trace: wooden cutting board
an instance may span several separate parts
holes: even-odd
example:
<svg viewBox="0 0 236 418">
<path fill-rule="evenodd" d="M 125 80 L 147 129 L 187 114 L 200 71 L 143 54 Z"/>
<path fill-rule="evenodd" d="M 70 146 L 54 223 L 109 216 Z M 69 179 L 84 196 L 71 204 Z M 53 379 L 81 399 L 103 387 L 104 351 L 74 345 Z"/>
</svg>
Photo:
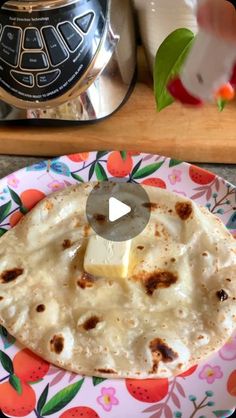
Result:
<svg viewBox="0 0 236 418">
<path fill-rule="evenodd" d="M 209 105 L 201 109 L 186 109 L 176 103 L 160 113 L 156 112 L 155 104 L 152 87 L 152 81 L 148 71 L 143 51 L 139 50 L 139 73 L 138 82 L 133 93 L 128 101 L 118 112 L 108 119 L 93 125 L 81 126 L 49 128 L 44 127 L 36 128 L 28 127 L 0 126 L 0 154 L 7 154 L 48 156 L 79 152 L 87 150 L 122 149 L 141 151 L 160 154 L 187 161 L 201 162 L 236 163 L 236 103 L 231 104 L 220 114 L 215 106 Z"/>
</svg>

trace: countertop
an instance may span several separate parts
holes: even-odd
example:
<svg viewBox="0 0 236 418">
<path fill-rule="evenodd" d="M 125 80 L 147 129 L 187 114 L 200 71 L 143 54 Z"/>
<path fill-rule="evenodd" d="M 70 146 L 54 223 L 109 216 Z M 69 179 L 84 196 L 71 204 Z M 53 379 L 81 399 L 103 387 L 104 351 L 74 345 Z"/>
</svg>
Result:
<svg viewBox="0 0 236 418">
<path fill-rule="evenodd" d="M 0 178 L 4 177 L 12 172 L 24 167 L 46 158 L 44 157 L 32 157 L 12 156 L 0 155 Z M 213 172 L 222 177 L 228 181 L 236 185 L 236 165 L 210 164 L 196 164 L 202 167 Z"/>
<path fill-rule="evenodd" d="M 138 57 L 138 79 L 133 92 L 122 108 L 111 117 L 97 123 L 80 126 L 68 125 L 49 127 L 43 125 L 39 127 L 21 126 L 0 124 L 0 154 L 29 156 L 69 154 L 79 152 L 96 150 L 111 149 L 115 143 L 117 149 L 134 150 L 157 154 L 166 155 L 179 160 L 196 161 L 200 163 L 215 163 L 236 164 L 236 101 L 227 106 L 223 113 L 219 113 L 214 104 L 209 104 L 198 109 L 186 107 L 176 103 L 161 112 L 157 113 L 153 90 L 153 82 L 148 71 L 143 49 L 140 47 Z"/>
</svg>

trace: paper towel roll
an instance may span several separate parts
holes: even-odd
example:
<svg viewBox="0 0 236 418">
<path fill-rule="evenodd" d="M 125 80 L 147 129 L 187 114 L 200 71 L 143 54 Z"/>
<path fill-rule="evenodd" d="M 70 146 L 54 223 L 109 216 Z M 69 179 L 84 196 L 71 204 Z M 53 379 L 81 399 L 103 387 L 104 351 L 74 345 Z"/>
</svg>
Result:
<svg viewBox="0 0 236 418">
<path fill-rule="evenodd" d="M 133 0 L 135 9 L 137 10 L 140 31 L 142 39 L 148 58 L 150 69 L 152 72 L 156 53 L 163 40 L 173 31 L 178 28 L 188 28 L 195 33 L 197 32 L 197 23 L 194 11 L 193 9 L 196 4 L 196 0 Z"/>
</svg>

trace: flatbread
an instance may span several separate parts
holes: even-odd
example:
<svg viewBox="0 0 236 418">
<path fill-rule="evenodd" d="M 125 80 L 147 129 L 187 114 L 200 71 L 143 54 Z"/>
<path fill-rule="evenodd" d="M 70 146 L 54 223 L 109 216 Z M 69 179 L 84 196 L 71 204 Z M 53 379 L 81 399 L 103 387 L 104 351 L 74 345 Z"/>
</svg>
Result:
<svg viewBox="0 0 236 418">
<path fill-rule="evenodd" d="M 179 374 L 221 347 L 231 335 L 236 326 L 236 242 L 218 218 L 188 199 L 158 188 L 145 187 L 150 199 L 151 218 L 145 230 L 132 241 L 129 274 L 128 279 L 111 279 L 90 276 L 83 271 L 84 252 L 90 235 L 94 233 L 87 223 L 85 212 L 86 200 L 94 185 L 90 183 L 71 187 L 53 194 L 42 201 L 13 228 L 0 239 L 0 323 L 23 344 L 45 359 L 63 368 L 81 374 L 120 378 L 146 378 L 169 377 Z"/>
</svg>

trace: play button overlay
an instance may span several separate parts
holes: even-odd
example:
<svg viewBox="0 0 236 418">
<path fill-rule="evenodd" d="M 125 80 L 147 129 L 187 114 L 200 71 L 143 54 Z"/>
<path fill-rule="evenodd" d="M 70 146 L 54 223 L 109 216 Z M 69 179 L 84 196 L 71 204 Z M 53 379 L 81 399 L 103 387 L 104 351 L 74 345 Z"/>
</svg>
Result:
<svg viewBox="0 0 236 418">
<path fill-rule="evenodd" d="M 87 200 L 86 209 L 86 213 L 87 219 L 94 232 L 105 239 L 119 242 L 132 239 L 138 235 L 144 230 L 148 223 L 150 218 L 150 204 L 148 195 L 144 188 L 138 184 L 110 181 L 97 183 L 89 195 Z"/>
<path fill-rule="evenodd" d="M 110 222 L 114 222 L 118 220 L 124 216 L 131 212 L 132 208 L 119 200 L 113 197 L 112 196 L 109 200 L 109 220 Z"/>
</svg>

